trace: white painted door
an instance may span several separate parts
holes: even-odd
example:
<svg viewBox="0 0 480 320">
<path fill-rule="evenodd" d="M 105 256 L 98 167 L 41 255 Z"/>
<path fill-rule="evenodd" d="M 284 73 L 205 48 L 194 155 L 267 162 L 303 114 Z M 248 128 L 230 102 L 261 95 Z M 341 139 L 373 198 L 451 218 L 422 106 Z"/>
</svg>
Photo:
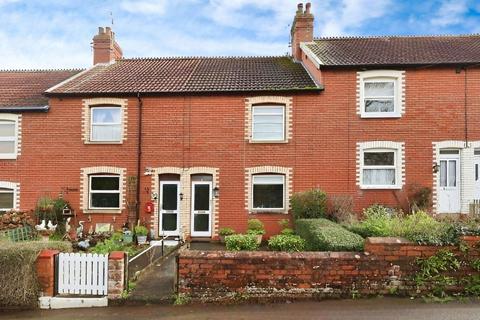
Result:
<svg viewBox="0 0 480 320">
<path fill-rule="evenodd" d="M 475 200 L 479 200 L 480 198 L 480 156 L 475 156 L 474 163 L 474 179 L 475 189 L 474 198 Z"/>
<path fill-rule="evenodd" d="M 438 211 L 440 213 L 457 213 L 461 211 L 460 192 L 460 158 L 458 154 L 440 154 L 440 163 L 438 185 L 438 204 L 439 202 Z"/>
<path fill-rule="evenodd" d="M 211 219 L 212 189 L 212 185 L 211 181 L 192 181 L 192 203 L 191 226 L 191 237 L 211 237 Z"/>
<path fill-rule="evenodd" d="M 160 209 L 160 215 L 159 236 L 178 236 L 179 234 L 180 216 L 179 212 L 180 194 L 180 185 L 178 181 L 160 181 L 160 201 L 159 205 Z"/>
</svg>

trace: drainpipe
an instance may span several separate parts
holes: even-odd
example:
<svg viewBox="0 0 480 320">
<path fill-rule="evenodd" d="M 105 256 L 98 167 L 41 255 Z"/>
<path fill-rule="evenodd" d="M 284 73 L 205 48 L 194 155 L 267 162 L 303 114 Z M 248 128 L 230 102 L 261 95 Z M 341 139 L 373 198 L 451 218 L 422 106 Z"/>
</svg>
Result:
<svg viewBox="0 0 480 320">
<path fill-rule="evenodd" d="M 135 224 L 137 224 L 140 218 L 140 187 L 141 167 L 142 145 L 142 121 L 143 111 L 142 113 L 143 102 L 141 98 L 140 94 L 138 91 L 137 96 L 138 103 L 137 103 L 139 115 L 138 116 L 138 128 L 137 133 L 138 131 L 137 152 L 137 172 L 136 195 L 136 215 Z"/>
<path fill-rule="evenodd" d="M 467 100 L 468 96 L 467 85 L 468 84 L 467 79 L 467 67 L 465 67 L 464 70 L 464 117 L 465 137 L 465 147 L 468 148 L 468 105 Z"/>
</svg>

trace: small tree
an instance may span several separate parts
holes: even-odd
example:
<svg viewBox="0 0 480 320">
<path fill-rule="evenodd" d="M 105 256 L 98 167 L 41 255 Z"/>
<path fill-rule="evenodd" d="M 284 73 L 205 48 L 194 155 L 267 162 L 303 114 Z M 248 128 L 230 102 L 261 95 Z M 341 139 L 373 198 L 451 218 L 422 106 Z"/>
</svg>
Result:
<svg viewBox="0 0 480 320">
<path fill-rule="evenodd" d="M 327 203 L 327 196 L 325 192 L 319 189 L 313 189 L 303 192 L 295 193 L 292 197 L 290 201 L 291 206 L 293 215 L 295 219 L 322 218 L 326 217 Z"/>
</svg>

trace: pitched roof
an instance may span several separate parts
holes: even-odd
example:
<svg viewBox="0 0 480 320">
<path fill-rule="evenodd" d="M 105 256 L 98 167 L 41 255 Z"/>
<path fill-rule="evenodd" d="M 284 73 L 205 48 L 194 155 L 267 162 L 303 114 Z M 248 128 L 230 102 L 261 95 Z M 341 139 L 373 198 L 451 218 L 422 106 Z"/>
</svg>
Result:
<svg viewBox="0 0 480 320">
<path fill-rule="evenodd" d="M 109 65 L 97 65 L 70 81 L 47 92 L 48 95 L 63 94 L 97 94 L 120 93 L 187 93 L 218 92 L 258 91 L 319 89 L 302 65 L 294 62 L 288 57 L 187 57 L 183 58 L 157 58 L 123 59 Z"/>
<path fill-rule="evenodd" d="M 49 88 L 80 72 L 80 70 L 6 70 L 0 71 L 0 109 L 5 109 L 9 107 L 14 107 L 23 108 L 44 106 L 48 104 L 48 98 L 43 95 L 44 91 Z"/>
<path fill-rule="evenodd" d="M 450 64 L 472 64 L 480 62 L 480 35 L 475 35 L 443 36 L 394 36 L 372 37 L 350 37 L 328 38 L 318 38 L 306 45 L 318 58 L 323 66 L 346 66 L 413 65 Z"/>
</svg>

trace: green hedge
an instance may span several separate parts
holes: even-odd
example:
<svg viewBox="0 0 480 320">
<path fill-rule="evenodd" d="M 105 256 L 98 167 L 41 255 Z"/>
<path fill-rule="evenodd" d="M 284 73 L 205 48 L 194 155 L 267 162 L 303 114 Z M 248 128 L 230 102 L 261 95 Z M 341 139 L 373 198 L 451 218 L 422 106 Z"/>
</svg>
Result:
<svg viewBox="0 0 480 320">
<path fill-rule="evenodd" d="M 301 236 L 290 234 L 281 234 L 273 236 L 269 239 L 268 244 L 269 248 L 274 251 L 278 251 L 297 252 L 304 251 L 305 247 L 305 240 L 300 237 Z"/>
<path fill-rule="evenodd" d="M 306 241 L 306 249 L 312 251 L 359 251 L 363 250 L 364 240 L 360 235 L 350 232 L 338 224 L 326 219 L 300 219 L 295 221 L 296 229 L 296 233 Z"/>
<path fill-rule="evenodd" d="M 72 250 L 70 242 L 52 241 L 45 242 L 39 241 L 11 242 L 2 240 L 0 243 L 0 282 L 1 286 L 0 295 L 0 309 L 10 307 L 32 308 L 36 307 L 40 290 L 37 278 L 35 264 L 37 257 L 41 250 L 46 249 L 56 249 L 64 252 L 68 252 Z"/>
</svg>

